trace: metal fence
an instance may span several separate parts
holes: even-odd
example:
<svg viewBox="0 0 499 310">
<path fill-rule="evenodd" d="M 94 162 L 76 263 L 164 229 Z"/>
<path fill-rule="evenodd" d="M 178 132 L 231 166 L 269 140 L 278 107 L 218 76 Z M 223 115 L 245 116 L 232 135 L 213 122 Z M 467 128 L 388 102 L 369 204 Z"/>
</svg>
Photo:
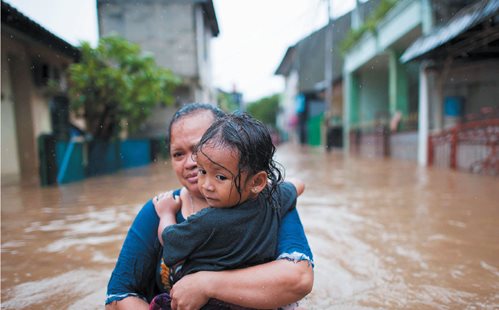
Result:
<svg viewBox="0 0 499 310">
<path fill-rule="evenodd" d="M 429 138 L 428 161 L 429 165 L 437 166 L 483 174 L 499 176 L 499 155 L 498 151 L 499 139 L 499 119 L 488 119 L 465 123 L 439 133 L 430 135 Z"/>
</svg>

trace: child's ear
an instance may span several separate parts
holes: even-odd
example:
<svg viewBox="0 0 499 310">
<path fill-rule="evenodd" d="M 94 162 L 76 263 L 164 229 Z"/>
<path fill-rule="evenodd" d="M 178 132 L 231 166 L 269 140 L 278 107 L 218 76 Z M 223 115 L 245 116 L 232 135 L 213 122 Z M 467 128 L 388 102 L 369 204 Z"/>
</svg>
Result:
<svg viewBox="0 0 499 310">
<path fill-rule="evenodd" d="M 259 194 L 260 192 L 264 190 L 267 185 L 267 174 L 265 171 L 261 171 L 253 175 L 253 176 L 250 182 L 250 191 L 254 194 Z"/>
</svg>

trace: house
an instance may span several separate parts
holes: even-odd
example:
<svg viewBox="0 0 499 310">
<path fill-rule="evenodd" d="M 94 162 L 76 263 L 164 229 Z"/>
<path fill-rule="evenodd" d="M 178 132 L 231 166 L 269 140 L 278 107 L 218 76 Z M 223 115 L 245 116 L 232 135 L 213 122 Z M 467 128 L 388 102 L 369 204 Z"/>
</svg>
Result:
<svg viewBox="0 0 499 310">
<path fill-rule="evenodd" d="M 97 0 L 99 31 L 100 37 L 116 34 L 140 46 L 143 51 L 152 54 L 159 65 L 172 70 L 177 75 L 181 77 L 183 82 L 176 92 L 177 105 L 189 102 L 216 102 L 216 96 L 212 83 L 211 56 L 210 41 L 219 34 L 219 28 L 212 0 L 186 0 L 182 1 L 168 0 L 150 0 L 146 1 L 126 0 Z M 167 121 L 175 110 L 159 107 L 135 135 L 152 137 L 166 135 Z"/>
<path fill-rule="evenodd" d="M 344 70 L 344 138 L 346 150 L 359 153 L 368 157 L 385 156 L 416 161 L 417 155 L 418 71 L 418 66 L 414 64 L 402 64 L 399 58 L 403 51 L 423 33 L 423 24 L 430 11 L 428 1 L 408 0 L 400 1 L 382 1 L 372 16 L 377 16 L 378 20 L 369 21 L 375 28 L 365 32 L 360 38 L 345 54 Z"/>
<path fill-rule="evenodd" d="M 1 1 L 1 66 L 2 70 L 1 89 L 1 135 L 2 184 L 21 181 L 30 183 L 37 181 L 40 169 L 38 139 L 42 134 L 55 133 L 64 136 L 68 118 L 68 100 L 66 94 L 67 87 L 66 70 L 68 66 L 79 58 L 79 50 L 67 42 L 55 35 L 24 15 L 6 2 Z"/>
<path fill-rule="evenodd" d="M 379 0 L 372 0 L 359 5 L 351 13 L 351 28 L 341 42 L 333 41 L 333 56 L 339 42 L 344 52 L 344 58 L 338 61 L 334 57 L 333 64 L 342 63 L 342 74 L 334 73 L 333 101 L 329 109 L 333 118 L 338 111 L 342 111 L 343 146 L 346 153 L 356 153 L 370 157 L 389 157 L 457 169 L 499 175 L 498 134 L 499 130 L 498 81 L 498 12 L 499 0 Z M 310 143 L 310 130 L 318 132 L 309 111 L 327 111 L 315 107 L 323 102 L 324 95 L 320 92 L 320 80 L 324 71 L 324 62 L 317 64 L 323 58 L 323 43 L 318 39 L 321 29 L 289 48 L 276 73 L 285 76 L 286 87 L 283 97 L 281 126 L 296 126 L 300 141 Z M 342 109 L 336 102 L 338 93 L 343 99 Z M 340 83 L 343 88 L 342 92 L 335 89 Z M 316 146 L 324 140 L 314 139 Z"/>
<path fill-rule="evenodd" d="M 419 134 L 419 162 L 424 165 L 432 165 L 488 174 L 499 175 L 499 9 L 499 0 L 484 0 L 475 2 L 458 11 L 446 22 L 430 31 L 408 47 L 401 57 L 403 63 L 418 63 L 420 67 L 420 86 L 419 109 L 420 113 Z"/>
<path fill-rule="evenodd" d="M 317 146 L 325 143 L 329 146 L 342 147 L 343 89 L 343 68 L 344 60 L 340 50 L 340 42 L 342 42 L 354 23 L 359 20 L 355 18 L 364 18 L 380 0 L 373 0 L 361 4 L 356 16 L 352 18 L 352 11 L 333 20 L 325 26 L 299 41 L 294 45 L 289 47 L 274 74 L 283 76 L 285 81 L 285 89 L 280 104 L 281 112 L 278 118 L 278 126 L 282 132 L 288 133 L 290 139 L 300 143 Z M 328 100 L 327 92 L 328 84 L 331 84 L 332 96 Z M 326 134 L 324 125 L 327 120 L 329 132 Z M 332 48 L 327 52 L 328 37 Z"/>
<path fill-rule="evenodd" d="M 473 2 L 464 0 L 404 0 L 402 1 L 382 1 L 380 7 L 386 12 L 375 12 L 379 19 L 374 22 L 374 29 L 365 33 L 348 51 L 345 57 L 344 73 L 345 77 L 345 138 L 348 150 L 369 156 L 387 156 L 424 163 L 427 155 L 424 147 L 428 138 L 425 132 L 421 132 L 421 125 L 428 120 L 421 113 L 421 68 L 419 62 L 402 61 L 401 56 L 416 40 L 449 21 L 460 9 Z"/>
</svg>

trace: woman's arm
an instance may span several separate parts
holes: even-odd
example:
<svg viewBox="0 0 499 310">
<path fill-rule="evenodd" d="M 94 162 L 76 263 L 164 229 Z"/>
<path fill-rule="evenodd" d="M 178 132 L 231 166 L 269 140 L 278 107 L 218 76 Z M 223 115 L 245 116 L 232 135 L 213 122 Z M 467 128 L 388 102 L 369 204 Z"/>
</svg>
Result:
<svg viewBox="0 0 499 310">
<path fill-rule="evenodd" d="M 151 201 L 149 201 L 139 212 L 131 226 L 124 242 L 115 267 L 110 278 L 107 289 L 106 307 L 109 309 L 141 309 L 140 307 L 148 310 L 148 303 L 142 299 L 150 300 L 157 293 L 155 289 L 155 281 L 156 269 L 161 249 L 157 235 L 157 229 L 159 222 L 159 218 Z"/>
<path fill-rule="evenodd" d="M 311 265 L 306 261 L 294 262 L 282 259 L 260 265 L 249 267 L 244 269 L 214 272 L 203 271 L 185 276 L 175 284 L 171 292 L 173 300 L 171 304 L 180 309 L 198 309 L 207 302 L 209 298 L 213 298 L 245 307 L 269 309 L 274 308 L 295 302 L 301 299 L 311 291 L 313 283 L 313 273 Z"/>
<path fill-rule="evenodd" d="M 209 298 L 215 298 L 230 303 L 252 308 L 274 308 L 298 301 L 311 292 L 313 284 L 313 269 L 312 254 L 296 209 L 292 209 L 283 219 L 280 226 L 278 252 L 281 259 L 260 265 L 237 270 L 210 272 L 204 271 L 188 275 L 179 280 L 173 287 L 171 292 L 172 298 L 172 304 L 180 309 L 198 309 L 207 302 Z"/>
<path fill-rule="evenodd" d="M 131 296 L 129 296 L 119 301 L 113 302 L 106 304 L 105 309 L 108 310 L 149 310 L 149 304 L 143 300 L 139 298 Z"/>
</svg>

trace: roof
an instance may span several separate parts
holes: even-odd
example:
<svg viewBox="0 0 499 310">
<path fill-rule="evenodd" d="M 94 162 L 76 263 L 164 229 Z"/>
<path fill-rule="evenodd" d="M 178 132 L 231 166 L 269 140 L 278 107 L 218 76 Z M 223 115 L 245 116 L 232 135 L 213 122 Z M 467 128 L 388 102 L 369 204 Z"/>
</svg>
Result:
<svg viewBox="0 0 499 310">
<path fill-rule="evenodd" d="M 220 32 L 214 7 L 213 2 L 212 0 L 207 0 L 202 3 L 203 10 L 204 10 L 207 16 L 209 25 L 210 25 L 211 30 L 214 37 L 217 37 Z"/>
<path fill-rule="evenodd" d="M 276 70 L 274 74 L 276 75 L 280 75 L 287 76 L 291 71 L 292 70 L 296 53 L 295 46 L 289 46 L 281 62 Z"/>
<path fill-rule="evenodd" d="M 324 90 L 326 84 L 325 77 L 325 53 L 326 35 L 332 33 L 333 38 L 331 54 L 333 59 L 332 64 L 332 82 L 334 83 L 343 77 L 343 64 L 344 60 L 340 52 L 340 43 L 348 34 L 351 28 L 353 10 L 345 14 L 334 19 L 331 24 L 326 25 L 303 38 L 293 45 L 289 47 L 274 74 L 279 75 L 287 76 L 292 69 L 297 69 L 299 78 L 299 92 L 315 92 Z M 371 0 L 366 2 L 361 2 L 357 8 L 360 19 L 364 21 L 381 2 L 380 0 Z"/>
<path fill-rule="evenodd" d="M 1 1 L 1 19 L 2 27 L 6 26 L 16 30 L 28 36 L 32 39 L 45 45 L 52 49 L 57 51 L 76 60 L 80 57 L 80 53 L 79 49 L 57 36 L 40 25 L 26 16 L 6 2 Z"/>
<path fill-rule="evenodd" d="M 445 24 L 435 30 L 431 33 L 416 40 L 403 54 L 400 59 L 404 63 L 415 59 L 427 57 L 433 51 L 457 38 L 468 30 L 478 25 L 499 13 L 499 0 L 483 0 L 464 8 Z M 484 45 L 483 39 L 495 39 L 487 33 L 482 32 L 478 32 L 474 35 L 479 36 L 481 41 L 475 40 L 474 41 Z"/>
<path fill-rule="evenodd" d="M 331 24 L 327 25 L 311 34 L 305 38 L 299 41 L 296 45 L 298 62 L 299 82 L 299 92 L 314 92 L 323 90 L 326 84 L 325 79 L 325 45 L 327 35 L 333 35 L 332 46 L 330 54 L 332 58 L 331 68 L 332 72 L 332 81 L 333 83 L 339 79 L 341 79 L 343 74 L 342 70 L 344 61 L 339 49 L 339 42 L 341 42 L 349 31 L 351 23 L 351 14 L 346 14 L 334 20 Z"/>
</svg>

